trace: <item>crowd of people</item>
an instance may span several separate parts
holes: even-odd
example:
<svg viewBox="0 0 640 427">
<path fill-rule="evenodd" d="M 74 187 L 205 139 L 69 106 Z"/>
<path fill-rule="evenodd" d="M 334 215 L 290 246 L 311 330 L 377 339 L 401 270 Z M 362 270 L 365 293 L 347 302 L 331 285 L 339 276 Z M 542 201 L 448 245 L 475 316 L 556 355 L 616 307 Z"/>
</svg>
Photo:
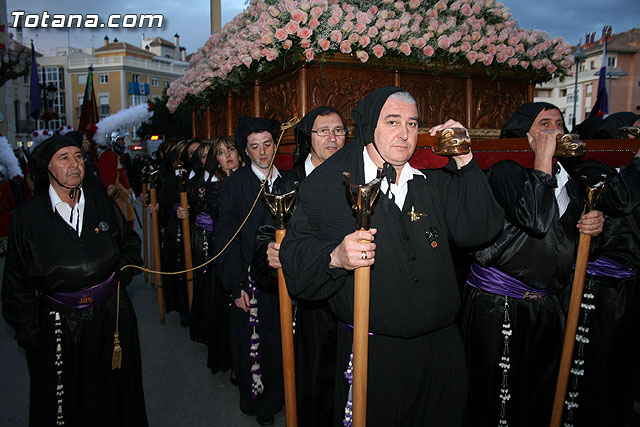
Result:
<svg viewBox="0 0 640 427">
<path fill-rule="evenodd" d="M 501 138 L 527 138 L 535 157 L 529 170 L 512 160 L 502 160 L 483 172 L 471 152 L 451 155 L 445 168 L 421 171 L 410 163 L 417 146 L 420 112 L 412 94 L 398 87 L 384 87 L 367 94 L 352 111 L 355 132 L 351 135 L 342 112 L 326 105 L 311 110 L 296 126 L 292 169 L 283 172 L 273 165 L 281 123 L 271 118 L 239 117 L 234 136 L 206 140 L 169 138 L 151 155 L 128 159 L 122 134 L 110 134 L 108 146 L 97 159 L 88 134 L 75 131 L 45 139 L 29 152 L 22 164 L 29 185 L 7 185 L 4 174 L 0 188 L 4 233 L 8 233 L 2 292 L 3 315 L 26 352 L 31 382 L 30 425 L 105 425 L 147 426 L 136 315 L 125 289 L 142 263 L 140 239 L 134 231 L 135 202 L 150 203 L 142 188 L 154 170 L 158 204 L 147 206 L 158 219 L 161 270 L 169 272 L 206 264 L 194 270 L 191 285 L 186 274 L 163 276 L 164 310 L 177 312 L 192 341 L 207 345 L 210 373 L 226 372 L 239 393 L 239 410 L 268 426 L 285 406 L 277 270 L 281 267 L 293 302 L 297 416 L 299 426 L 350 426 L 351 416 L 355 269 L 370 266 L 367 426 L 542 426 L 550 423 L 579 236 L 593 236 L 580 323 L 564 418 L 567 426 L 640 426 L 640 348 L 637 330 L 640 320 L 640 148 L 629 164 L 616 169 L 598 161 L 556 157 L 556 136 L 568 133 L 560 109 L 549 103 L 526 103 L 505 120 Z M 366 184 L 381 174 L 380 192 L 370 215 L 371 230 L 358 230 L 345 190 L 343 172 L 350 172 L 352 184 Z M 582 138 L 633 138 L 640 123 L 639 115 L 618 112 L 603 119 L 589 119 L 575 128 Z M 262 193 L 282 194 L 298 189 L 283 243 L 275 242 L 275 222 Z M 584 211 L 585 190 L 580 181 L 605 180 L 603 193 L 594 210 Z M 442 129 L 465 127 L 453 118 L 428 130 L 432 136 Z M 184 220 L 189 224 L 191 262 L 185 259 Z M 187 192 L 187 208 L 180 202 L 180 191 Z M 34 193 L 16 194 L 19 186 Z"/>
</svg>

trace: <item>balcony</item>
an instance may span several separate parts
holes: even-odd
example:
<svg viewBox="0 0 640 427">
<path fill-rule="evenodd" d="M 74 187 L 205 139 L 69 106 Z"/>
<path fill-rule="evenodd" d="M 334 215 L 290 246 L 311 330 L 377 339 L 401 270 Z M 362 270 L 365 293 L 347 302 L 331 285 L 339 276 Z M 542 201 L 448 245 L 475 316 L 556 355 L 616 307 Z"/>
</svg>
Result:
<svg viewBox="0 0 640 427">
<path fill-rule="evenodd" d="M 106 56 L 108 57 L 87 58 L 69 59 L 69 67 L 70 71 L 86 70 L 91 64 L 96 68 L 103 66 L 124 66 L 135 67 L 149 71 L 156 71 L 175 74 L 181 76 L 186 72 L 188 63 L 168 63 L 156 61 L 144 60 L 140 58 L 136 58 L 119 56 Z"/>
</svg>

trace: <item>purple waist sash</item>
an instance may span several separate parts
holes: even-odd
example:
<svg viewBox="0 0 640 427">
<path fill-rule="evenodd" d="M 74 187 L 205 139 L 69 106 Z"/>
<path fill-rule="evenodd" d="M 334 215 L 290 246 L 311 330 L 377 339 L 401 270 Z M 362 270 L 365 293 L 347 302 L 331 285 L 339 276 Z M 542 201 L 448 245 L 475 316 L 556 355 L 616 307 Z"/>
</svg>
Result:
<svg viewBox="0 0 640 427">
<path fill-rule="evenodd" d="M 348 324 L 342 321 L 339 321 L 339 325 L 344 329 L 350 332 L 353 332 L 354 326 L 350 324 Z M 368 332 L 369 337 L 374 335 L 374 333 Z"/>
<path fill-rule="evenodd" d="M 587 273 L 594 276 L 603 276 L 615 278 L 628 278 L 636 276 L 636 274 L 633 269 L 624 264 L 609 258 L 602 256 L 600 256 L 597 260 L 588 262 L 587 267 Z"/>
<path fill-rule="evenodd" d="M 197 213 L 195 224 L 198 227 L 213 233 L 215 234 L 216 224 L 212 217 L 204 212 Z"/>
<path fill-rule="evenodd" d="M 101 283 L 88 288 L 76 292 L 62 293 L 56 293 L 48 295 L 44 294 L 46 298 L 58 304 L 69 307 L 79 309 L 96 306 L 104 302 L 114 294 L 117 288 L 115 278 L 115 272 L 110 277 Z"/>
<path fill-rule="evenodd" d="M 535 289 L 497 269 L 493 267 L 485 268 L 477 264 L 473 263 L 467 278 L 467 284 L 490 293 L 521 299 L 538 299 L 546 296 L 548 294 L 543 290 Z"/>
</svg>

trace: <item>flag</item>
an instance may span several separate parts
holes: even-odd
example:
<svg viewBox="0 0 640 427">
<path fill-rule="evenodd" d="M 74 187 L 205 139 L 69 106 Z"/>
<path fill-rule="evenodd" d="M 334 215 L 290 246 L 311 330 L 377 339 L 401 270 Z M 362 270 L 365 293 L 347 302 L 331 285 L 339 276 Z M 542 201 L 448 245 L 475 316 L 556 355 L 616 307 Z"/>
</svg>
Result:
<svg viewBox="0 0 640 427">
<path fill-rule="evenodd" d="M 99 121 L 99 117 L 93 83 L 93 67 L 90 65 L 81 110 L 81 113 L 79 121 L 78 130 L 85 132 L 90 131 L 90 127 Z"/>
<path fill-rule="evenodd" d="M 607 49 L 607 37 L 605 34 L 604 39 L 604 43 L 603 56 L 601 66 L 599 73 L 597 96 L 596 100 L 589 115 L 589 118 L 597 116 L 603 118 L 608 112 L 608 97 L 606 89 Z"/>
<path fill-rule="evenodd" d="M 32 57 L 31 70 L 30 95 L 30 115 L 33 119 L 37 121 L 39 119 L 42 106 L 41 90 L 38 78 L 37 64 L 33 42 L 31 42 Z"/>
</svg>

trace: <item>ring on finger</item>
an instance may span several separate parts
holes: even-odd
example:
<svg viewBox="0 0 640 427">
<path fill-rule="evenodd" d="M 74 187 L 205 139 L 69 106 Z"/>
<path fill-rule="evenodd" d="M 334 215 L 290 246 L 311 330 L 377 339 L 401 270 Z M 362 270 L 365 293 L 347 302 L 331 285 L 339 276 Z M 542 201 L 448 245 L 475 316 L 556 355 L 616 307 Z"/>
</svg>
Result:
<svg viewBox="0 0 640 427">
<path fill-rule="evenodd" d="M 362 251 L 361 254 L 361 259 L 364 260 L 368 259 L 368 252 L 366 251 Z"/>
</svg>

